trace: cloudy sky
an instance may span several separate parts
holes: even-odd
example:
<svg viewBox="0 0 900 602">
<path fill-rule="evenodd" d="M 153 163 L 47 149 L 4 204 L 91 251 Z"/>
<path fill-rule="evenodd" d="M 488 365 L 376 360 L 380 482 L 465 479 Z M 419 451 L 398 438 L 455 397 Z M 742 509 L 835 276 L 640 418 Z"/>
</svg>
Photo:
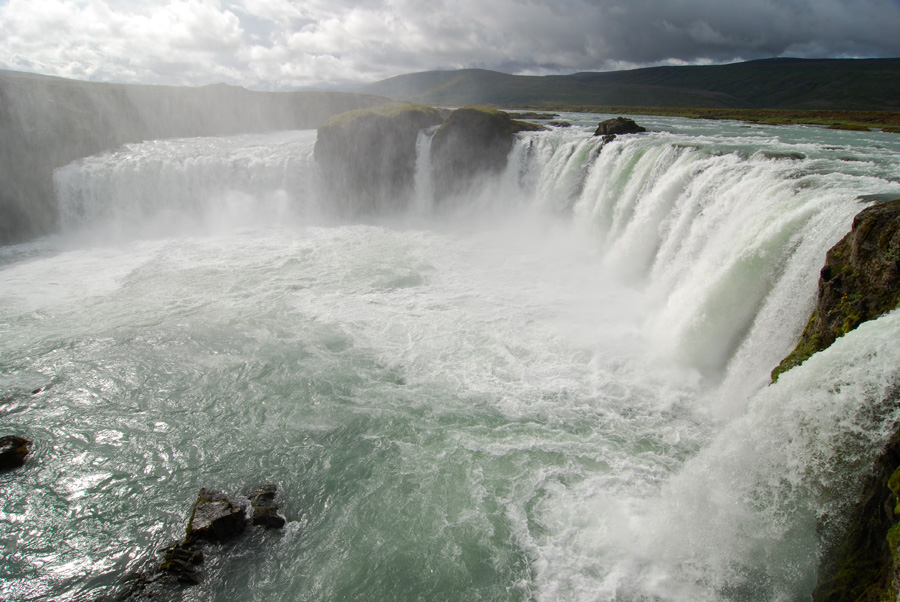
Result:
<svg viewBox="0 0 900 602">
<path fill-rule="evenodd" d="M 541 74 L 607 70 L 664 64 L 718 63 L 774 56 L 819 57 L 900 57 L 900 0 L 156 0 L 0 0 L 0 68 L 100 81 L 199 85 L 221 81 L 257 89 L 329 88 L 348 89 L 399 74 L 426 70 L 477 67 L 522 74 Z"/>
</svg>

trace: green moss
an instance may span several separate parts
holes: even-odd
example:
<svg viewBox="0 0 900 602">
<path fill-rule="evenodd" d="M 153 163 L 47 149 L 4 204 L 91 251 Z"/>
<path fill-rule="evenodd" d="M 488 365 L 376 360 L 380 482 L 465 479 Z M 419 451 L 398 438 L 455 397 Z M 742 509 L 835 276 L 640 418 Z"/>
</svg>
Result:
<svg viewBox="0 0 900 602">
<path fill-rule="evenodd" d="M 484 120 L 485 123 L 503 124 L 502 134 L 507 136 L 524 131 L 539 131 L 547 129 L 544 126 L 524 121 L 515 120 L 511 118 L 507 112 L 489 106 L 479 105 L 467 105 L 453 112 L 455 113 L 473 115 Z M 451 117 L 444 121 L 438 131 L 444 130 L 450 127 L 454 116 L 451 113 Z"/>
<path fill-rule="evenodd" d="M 896 516 L 900 516 L 900 467 L 898 467 L 891 476 L 888 481 L 887 485 L 897 498 L 897 503 L 895 506 L 894 513 Z"/>
<path fill-rule="evenodd" d="M 423 115 L 435 115 L 439 116 L 439 111 L 432 107 L 409 103 L 391 103 L 372 108 L 351 110 L 334 116 L 327 121 L 322 127 L 324 128 L 338 126 L 345 126 L 351 124 L 358 119 L 375 116 L 387 118 L 395 118 L 405 114 L 416 113 L 420 113 Z"/>
<path fill-rule="evenodd" d="M 777 381 L 780 374 L 792 368 L 801 364 L 814 354 L 824 348 L 821 337 L 818 333 L 811 334 L 814 330 L 817 319 L 817 315 L 814 311 L 795 349 L 772 371 L 771 376 L 773 382 Z"/>
</svg>

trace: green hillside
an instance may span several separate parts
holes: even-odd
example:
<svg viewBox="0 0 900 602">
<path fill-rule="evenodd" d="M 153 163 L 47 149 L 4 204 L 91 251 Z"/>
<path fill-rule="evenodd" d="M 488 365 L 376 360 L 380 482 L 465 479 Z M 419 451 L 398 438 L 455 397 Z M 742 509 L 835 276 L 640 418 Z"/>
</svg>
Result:
<svg viewBox="0 0 900 602">
<path fill-rule="evenodd" d="M 443 105 L 481 104 L 538 106 L 565 105 L 575 106 L 606 105 L 713 108 L 881 111 L 900 111 L 900 59 L 799 59 L 779 58 L 723 65 L 659 67 L 623 71 L 552 76 L 518 76 L 484 70 L 435 71 L 397 76 L 362 88 L 361 92 L 421 103 Z"/>
</svg>

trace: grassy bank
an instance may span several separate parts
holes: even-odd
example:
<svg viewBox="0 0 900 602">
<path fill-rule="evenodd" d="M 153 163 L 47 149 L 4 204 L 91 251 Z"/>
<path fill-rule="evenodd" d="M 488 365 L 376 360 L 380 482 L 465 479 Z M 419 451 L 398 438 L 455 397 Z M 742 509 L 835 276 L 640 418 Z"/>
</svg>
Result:
<svg viewBox="0 0 900 602">
<path fill-rule="evenodd" d="M 576 106 L 555 104 L 549 105 L 517 106 L 520 108 L 547 111 L 564 111 L 612 114 L 671 116 L 700 119 L 726 119 L 773 125 L 804 124 L 825 126 L 840 129 L 863 130 L 872 128 L 894 133 L 900 133 L 900 112 L 888 111 L 793 110 L 789 109 L 741 109 L 617 106 Z"/>
</svg>

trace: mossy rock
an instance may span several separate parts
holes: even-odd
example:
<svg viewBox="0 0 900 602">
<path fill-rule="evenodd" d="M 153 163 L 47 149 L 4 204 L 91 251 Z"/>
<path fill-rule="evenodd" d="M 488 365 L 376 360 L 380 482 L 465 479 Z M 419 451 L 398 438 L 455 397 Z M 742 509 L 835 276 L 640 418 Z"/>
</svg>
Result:
<svg viewBox="0 0 900 602">
<path fill-rule="evenodd" d="M 512 119 L 508 113 L 488 107 L 476 106 L 466 106 L 451 113 L 436 132 L 432 141 L 431 153 L 435 196 L 439 199 L 463 193 L 479 177 L 502 172 L 505 167 L 517 133 L 525 131 L 539 131 L 547 129 L 540 125 Z"/>
<path fill-rule="evenodd" d="M 871 475 L 862 486 L 858 503 L 851 509 L 852 517 L 840 540 L 832 543 L 822 556 L 819 568 L 819 579 L 812 596 L 813 602 L 893 602 L 897 599 L 898 553 L 900 542 L 900 525 L 896 511 L 900 489 L 900 433 L 897 433 L 875 461 Z"/>
<path fill-rule="evenodd" d="M 417 136 L 421 130 L 441 123 L 443 119 L 441 112 L 431 107 L 404 103 L 393 103 L 373 108 L 350 111 L 336 115 L 318 129 L 314 154 L 333 202 L 341 213 L 355 215 L 402 211 L 407 206 L 414 190 Z"/>
<path fill-rule="evenodd" d="M 827 252 L 825 264 L 820 273 L 817 304 L 796 347 L 772 372 L 772 379 L 776 381 L 780 374 L 802 363 L 816 352 L 828 347 L 837 339 L 860 325 L 900 306 L 900 199 L 871 206 L 862 211 L 854 218 L 851 231 Z"/>
</svg>

